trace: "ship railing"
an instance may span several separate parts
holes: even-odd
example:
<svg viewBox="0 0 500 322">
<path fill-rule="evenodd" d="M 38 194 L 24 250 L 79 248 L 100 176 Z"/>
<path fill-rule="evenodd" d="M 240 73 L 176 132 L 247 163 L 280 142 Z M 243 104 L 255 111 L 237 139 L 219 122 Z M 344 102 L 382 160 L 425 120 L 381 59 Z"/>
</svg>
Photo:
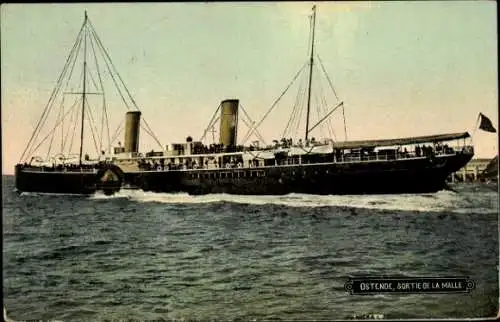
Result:
<svg viewBox="0 0 500 322">
<path fill-rule="evenodd" d="M 376 161 L 392 161 L 408 159 L 424 159 L 433 156 L 439 156 L 454 155 L 462 153 L 470 153 L 471 146 L 454 146 L 439 151 L 433 150 L 431 154 L 422 152 L 418 154 L 412 150 L 408 151 L 390 152 L 391 153 L 383 152 L 375 152 L 367 154 L 361 154 L 357 153 L 349 154 L 342 154 L 338 156 L 334 156 L 332 161 L 336 163 L 354 163 Z M 215 165 L 196 165 L 198 166 L 182 164 L 169 164 L 163 165 L 144 167 L 141 169 L 148 171 L 197 170 L 226 169 L 241 168 L 239 167 L 247 168 L 252 166 L 233 164 Z M 282 165 L 305 164 L 311 163 L 293 159 L 288 159 L 283 161 Z M 269 165 L 261 165 L 265 167 L 273 167 L 277 165 L 271 164 Z M 84 171 L 92 171 L 92 169 L 81 169 Z"/>
<path fill-rule="evenodd" d="M 75 172 L 90 173 L 99 171 L 94 167 L 88 168 L 81 168 L 77 167 L 73 168 L 69 168 L 63 167 L 61 168 L 49 166 L 36 166 L 28 165 L 23 168 L 31 172 Z"/>
<path fill-rule="evenodd" d="M 375 153 L 360 155 L 362 154 L 343 154 L 338 157 L 334 157 L 334 162 L 347 163 L 352 162 L 375 161 L 382 161 L 399 160 L 419 158 L 426 158 L 430 156 L 439 156 L 454 155 L 462 153 L 470 153 L 472 147 L 468 146 L 454 146 L 449 148 L 446 150 L 434 151 L 430 154 L 425 154 L 422 152 L 418 154 L 414 151 L 401 152 L 393 153 Z"/>
</svg>

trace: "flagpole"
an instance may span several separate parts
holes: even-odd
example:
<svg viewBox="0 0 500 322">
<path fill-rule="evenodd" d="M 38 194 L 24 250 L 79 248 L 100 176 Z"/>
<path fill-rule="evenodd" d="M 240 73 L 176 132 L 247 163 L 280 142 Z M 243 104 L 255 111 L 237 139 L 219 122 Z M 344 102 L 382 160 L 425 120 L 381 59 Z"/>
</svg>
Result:
<svg viewBox="0 0 500 322">
<path fill-rule="evenodd" d="M 479 113 L 477 119 L 473 130 L 472 137 L 474 138 L 475 133 L 478 127 L 478 125 L 481 115 L 481 113 Z"/>
</svg>

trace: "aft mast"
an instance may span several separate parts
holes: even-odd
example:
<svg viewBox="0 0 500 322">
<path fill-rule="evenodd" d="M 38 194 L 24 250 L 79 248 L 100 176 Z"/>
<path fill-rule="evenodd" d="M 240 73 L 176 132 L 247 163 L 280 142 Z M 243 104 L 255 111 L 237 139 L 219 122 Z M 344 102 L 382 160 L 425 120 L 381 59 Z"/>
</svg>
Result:
<svg viewBox="0 0 500 322">
<path fill-rule="evenodd" d="M 312 17 L 312 32 L 311 47 L 309 65 L 309 71 L 308 94 L 307 107 L 306 122 L 305 139 L 307 143 L 309 131 L 310 104 L 311 98 L 312 72 L 313 74 L 314 52 L 314 41 L 315 33 L 316 11 L 316 5 L 314 5 L 312 9 L 313 12 Z"/>
<path fill-rule="evenodd" d="M 81 167 L 82 163 L 83 144 L 84 136 L 84 121 L 85 113 L 86 91 L 86 67 L 87 63 L 86 59 L 86 55 L 87 35 L 87 31 L 86 27 L 87 23 L 87 13 L 85 10 L 84 23 L 84 51 L 83 55 L 84 59 L 83 66 L 83 81 L 82 102 L 81 125 L 80 149 L 79 154 L 79 164 Z"/>
</svg>

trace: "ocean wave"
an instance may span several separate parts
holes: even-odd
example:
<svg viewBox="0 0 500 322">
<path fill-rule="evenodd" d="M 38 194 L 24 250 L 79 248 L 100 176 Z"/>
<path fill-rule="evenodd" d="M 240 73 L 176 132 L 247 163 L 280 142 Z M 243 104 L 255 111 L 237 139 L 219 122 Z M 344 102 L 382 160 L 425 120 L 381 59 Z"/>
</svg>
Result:
<svg viewBox="0 0 500 322">
<path fill-rule="evenodd" d="M 424 194 L 380 195 L 325 195 L 291 194 L 279 196 L 252 195 L 209 194 L 196 196 L 185 193 L 167 193 L 145 192 L 141 190 L 123 190 L 112 196 L 106 196 L 102 194 L 95 194 L 91 199 L 103 200 L 110 199 L 127 199 L 133 201 L 147 203 L 180 204 L 202 204 L 226 202 L 231 203 L 255 205 L 278 205 L 292 207 L 310 208 L 325 207 L 342 207 L 384 210 L 425 212 L 441 212 L 446 211 L 456 213 L 479 213 L 483 214 L 498 213 L 498 204 L 489 202 L 489 196 L 482 196 L 485 202 L 481 203 L 481 193 L 459 193 L 448 191 L 440 191 L 436 193 Z"/>
</svg>

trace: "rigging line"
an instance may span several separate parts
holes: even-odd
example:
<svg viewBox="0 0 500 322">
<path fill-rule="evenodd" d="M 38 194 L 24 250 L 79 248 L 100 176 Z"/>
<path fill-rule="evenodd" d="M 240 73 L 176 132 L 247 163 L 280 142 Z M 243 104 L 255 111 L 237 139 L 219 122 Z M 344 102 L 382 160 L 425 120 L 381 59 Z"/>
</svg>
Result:
<svg viewBox="0 0 500 322">
<path fill-rule="evenodd" d="M 118 84 L 110 67 L 110 63 L 113 68 L 114 72 L 121 82 L 121 83 L 128 95 L 137 110 L 141 111 L 140 110 L 135 103 L 121 77 L 117 71 L 111 59 L 92 25 L 89 20 L 91 27 L 91 32 L 97 44 L 101 50 L 101 55 L 102 55 L 113 81 L 120 95 L 128 110 L 130 110 L 130 107 L 124 97 L 119 85 Z M 163 150 L 163 147 L 149 126 L 146 120 L 143 118 L 144 125 L 141 124 L 141 128 L 145 129 L 146 133 L 152 137 L 160 146 Z"/>
<path fill-rule="evenodd" d="M 283 133 L 282 137 L 286 137 L 287 134 L 291 134 L 291 124 L 294 124 L 295 118 L 297 114 L 299 97 L 302 89 L 304 78 L 302 78 L 302 79 L 299 83 L 299 88 L 298 88 L 293 107 L 289 120 L 283 132 Z"/>
<path fill-rule="evenodd" d="M 120 74 L 119 74 L 110 57 L 103 45 L 100 39 L 95 31 L 93 27 L 93 25 L 89 20 L 89 23 L 96 39 L 101 48 L 109 60 L 109 61 L 115 72 L 122 84 L 129 98 L 137 110 L 141 111 L 140 110 L 131 94 L 130 93 Z M 152 130 L 147 122 L 145 118 L 143 118 L 144 124 L 150 132 L 150 136 L 157 142 L 162 149 L 164 148 L 158 139 L 154 134 Z"/>
<path fill-rule="evenodd" d="M 96 41 L 96 45 L 101 49 L 101 55 L 105 63 L 109 73 L 118 92 L 127 109 L 130 110 L 130 107 L 126 100 L 110 66 L 110 64 L 115 69 L 116 76 L 121 77 L 116 71 L 112 62 L 97 34 L 92 26 L 91 26 L 90 31 L 92 35 Z M 143 117 L 144 124 L 145 122 L 146 127 L 141 124 L 141 128 L 145 129 L 146 133 L 150 135 L 163 149 L 163 147 L 159 141 L 149 127 L 145 119 Z M 126 88 L 122 80 L 122 85 Z M 141 110 L 136 106 L 135 106 L 137 110 Z M 90 26 L 91 24 L 89 20 Z"/>
<path fill-rule="evenodd" d="M 343 102 L 341 102 L 338 104 L 319 121 L 309 130 L 311 131 L 316 127 L 319 125 L 326 119 L 338 108 L 342 106 L 343 106 Z"/>
<path fill-rule="evenodd" d="M 221 104 L 219 104 L 218 108 L 216 110 L 212 116 L 212 117 L 200 140 L 201 142 L 204 139 L 209 129 L 213 126 L 214 120 L 221 107 Z"/>
<path fill-rule="evenodd" d="M 246 109 L 245 110 L 243 106 L 241 103 L 239 104 L 245 116 L 248 118 L 249 122 L 249 123 L 254 124 L 254 122 L 247 112 Z M 264 139 L 262 135 L 259 133 L 257 129 L 255 130 L 257 137 L 261 140 L 264 145 L 266 144 Z M 250 125 L 247 124 L 247 125 L 250 129 Z"/>
<path fill-rule="evenodd" d="M 295 122 L 295 131 L 294 136 L 297 138 L 299 138 L 300 122 L 302 118 L 302 114 L 304 113 L 306 102 L 307 97 L 306 95 L 307 89 L 305 86 L 300 97 L 300 107 L 298 116 Z"/>
<path fill-rule="evenodd" d="M 54 130 L 51 137 L 48 150 L 46 155 L 46 159 L 48 159 L 52 146 L 54 140 L 55 134 L 58 131 Z M 61 114 L 62 109 L 60 107 L 58 114 L 57 113 L 56 123 L 60 120 Z M 62 101 L 61 104 L 62 105 L 64 101 Z M 63 97 L 64 99 L 64 94 Z"/>
<path fill-rule="evenodd" d="M 96 66 L 99 81 L 100 85 L 100 89 L 103 94 L 103 109 L 101 125 L 100 144 L 100 148 L 102 151 L 102 142 L 104 127 L 104 123 L 106 119 L 106 123 L 108 142 L 108 153 L 110 153 L 111 146 L 109 145 L 110 139 L 109 127 L 109 123 L 106 106 L 106 102 L 103 84 L 98 61 L 97 56 L 95 50 L 94 41 L 93 37 L 89 37 L 90 42 Z"/>
<path fill-rule="evenodd" d="M 104 52 L 102 51 L 102 47 L 97 41 L 98 41 L 96 37 L 97 37 L 95 32 L 92 28 L 91 31 L 91 32 L 94 38 L 96 39 L 96 45 L 98 45 L 101 50 L 100 52 L 102 56 L 106 66 L 115 86 L 116 87 L 121 98 L 127 109 L 128 110 L 130 110 L 130 107 L 122 93 L 122 92 L 117 82 L 106 58 L 104 55 Z"/>
<path fill-rule="evenodd" d="M 335 132 L 332 127 L 330 120 L 332 119 L 328 118 L 323 122 L 322 127 L 329 136 L 325 137 L 330 139 L 332 140 L 334 139 L 337 140 Z M 327 109 L 326 102 L 323 95 L 319 97 L 323 100 L 322 101 L 319 106 L 321 107 L 318 110 L 318 120 L 321 116 L 320 115 L 328 113 Z"/>
<path fill-rule="evenodd" d="M 72 148 L 74 141 L 75 136 L 78 123 L 78 115 L 80 111 L 81 107 L 81 105 L 78 106 L 77 111 L 74 116 L 75 116 L 73 130 L 68 151 L 68 155 L 72 154 L 71 153 Z"/>
<path fill-rule="evenodd" d="M 45 120 L 44 118 L 43 125 L 39 128 L 39 132 L 36 134 L 35 139 L 33 142 L 33 144 L 28 152 L 27 156 L 29 156 L 33 154 L 40 145 L 41 144 L 38 145 L 36 149 L 34 149 L 34 143 L 38 138 L 42 130 L 44 125 L 45 125 L 50 112 L 45 115 Z M 50 103 L 49 110 L 52 110 L 55 101 L 58 94 L 59 94 L 64 78 L 62 78 L 58 87 L 56 93 L 52 99 L 52 102 Z M 66 67 L 66 72 L 68 67 L 70 62 L 69 61 Z M 45 141 L 47 137 L 46 136 L 42 142 L 46 142 Z M 75 57 L 75 62 L 78 55 L 78 53 Z M 80 45 L 78 45 L 78 50 L 80 49 Z M 81 40 L 80 38 L 79 44 L 81 44 Z M 83 74 L 84 73 L 79 77 L 81 78 Z M 68 76 L 71 77 L 71 74 Z M 69 81 L 69 80 L 70 79 L 66 80 Z M 55 131 L 55 129 L 52 130 Z M 64 97 L 64 92 L 63 95 Z M 51 133 L 53 132 L 48 132 Z"/>
<path fill-rule="evenodd" d="M 292 125 L 295 130 L 295 131 L 292 136 L 295 138 L 298 138 L 298 134 L 300 125 L 302 112 L 304 108 L 304 104 L 306 89 L 306 85 L 308 77 L 307 73 L 302 74 L 304 75 L 302 80 L 304 85 L 300 87 L 300 91 L 298 100 L 297 104 L 297 108 Z M 291 127 L 290 132 L 292 129 Z"/>
<path fill-rule="evenodd" d="M 319 102 L 318 95 L 316 92 L 314 95 L 314 99 L 316 106 L 316 113 L 319 120 L 320 118 L 320 107 Z M 321 136 L 325 136 L 324 133 L 324 125 L 323 123 L 320 127 L 319 135 Z"/>
<path fill-rule="evenodd" d="M 271 107 L 257 125 L 253 125 L 252 128 L 249 129 L 244 138 L 243 143 L 244 144 L 249 138 L 253 133 L 255 129 L 259 127 L 260 125 L 270 113 L 276 105 L 288 90 L 306 66 L 308 64 L 304 64 L 299 70 L 296 74 L 292 80 L 281 94 L 274 102 Z"/>
<path fill-rule="evenodd" d="M 95 81 L 93 75 L 92 77 L 92 73 L 90 70 L 87 72 L 90 77 L 91 80 L 93 84 L 96 89 L 97 92 L 98 87 Z"/>
<path fill-rule="evenodd" d="M 316 65 L 316 69 L 318 70 L 317 76 L 318 78 L 317 82 L 319 90 L 321 100 L 320 105 L 320 109 L 322 114 L 326 114 L 328 111 L 328 105 L 326 101 L 325 95 L 321 81 L 320 76 L 319 69 Z M 336 137 L 335 132 L 333 129 L 330 118 L 327 118 L 325 124 L 326 122 L 326 128 L 330 136 L 330 138 L 334 138 L 334 136 L 336 141 Z M 318 120 L 320 118 L 319 114 L 318 116 Z"/>
<path fill-rule="evenodd" d="M 252 133 L 253 135 L 254 129 L 255 129 L 259 127 L 260 125 L 273 109 L 279 101 L 284 95 L 295 81 L 300 74 L 307 65 L 307 63 L 305 63 L 299 70 L 296 74 L 292 80 L 281 94 L 274 102 L 271 107 L 260 121 L 259 121 L 257 125 L 252 127 L 247 133 L 244 138 L 243 143 L 243 145 Z"/>
<path fill-rule="evenodd" d="M 92 114 L 91 105 L 87 103 L 87 108 L 86 110 L 88 114 L 90 121 L 89 127 L 90 127 L 94 144 L 95 149 L 96 147 L 96 152 L 99 157 L 99 151 L 94 133 L 94 128 L 95 127 L 93 115 Z M 98 130 L 96 129 L 95 129 L 96 131 Z M 94 125 L 94 127 L 93 126 L 91 125 Z"/>
<path fill-rule="evenodd" d="M 243 123 L 248 127 L 250 127 L 249 121 L 248 123 L 245 119 L 242 118 Z M 262 139 L 259 135 L 259 139 L 262 140 Z"/>
<path fill-rule="evenodd" d="M 106 128 L 107 130 L 108 144 L 107 148 L 109 155 L 111 152 L 111 146 L 110 142 L 111 138 L 110 135 L 109 120 L 107 111 L 107 107 L 106 102 L 105 95 L 103 95 L 103 106 L 105 117 Z"/>
<path fill-rule="evenodd" d="M 61 77 L 56 85 L 54 94 L 49 100 L 47 107 L 47 112 L 43 117 L 40 123 L 40 126 L 37 133 L 34 135 L 34 139 L 30 148 L 28 151 L 28 156 L 33 154 L 35 152 L 33 149 L 36 141 L 41 133 L 44 126 L 45 126 L 49 116 L 54 106 L 57 97 L 61 89 L 65 78 L 67 74 L 68 68 L 71 64 L 71 60 L 76 61 L 81 42 L 81 38 L 75 43 L 72 49 L 74 54 L 76 53 L 76 55 L 71 55 L 69 56 L 67 61 L 66 61 L 63 73 L 63 77 Z M 72 74 L 69 74 L 67 81 L 68 81 Z"/>
<path fill-rule="evenodd" d="M 57 122 L 54 126 L 53 128 L 43 139 L 32 151 L 31 153 L 37 152 L 35 151 L 45 142 L 52 133 L 53 132 L 56 130 L 60 123 L 61 122 Z M 68 110 L 63 117 L 63 119 L 68 115 L 71 110 Z"/>
<path fill-rule="evenodd" d="M 101 91 L 104 97 L 104 93 L 103 86 L 99 70 L 97 59 L 95 53 L 95 49 L 93 44 L 92 37 L 89 37 L 89 41 L 92 51 L 93 56 L 97 71 L 100 87 L 99 89 L 96 84 L 96 87 L 97 91 Z M 105 115 L 104 110 L 101 114 L 101 125 L 99 134 L 98 139 L 99 137 L 99 151 L 102 151 L 103 140 L 104 122 Z M 102 102 L 105 102 L 104 98 Z"/>
<path fill-rule="evenodd" d="M 66 72 L 68 64 L 70 60 L 74 53 L 74 51 L 79 40 L 81 41 L 81 34 L 84 27 L 84 24 L 83 24 L 75 40 L 75 42 L 67 58 L 64 66 L 62 71 L 50 96 L 48 102 L 47 102 L 41 117 L 38 122 L 21 156 L 20 162 L 24 159 L 26 152 L 31 145 L 35 136 L 38 136 L 38 133 L 43 120 L 48 112 L 51 102 L 56 94 L 58 86 L 59 86 Z"/>
<path fill-rule="evenodd" d="M 249 121 L 246 121 L 243 117 L 242 120 L 247 127 L 250 128 L 253 123 L 254 125 L 254 123 L 249 117 Z M 255 131 L 257 137 L 265 146 L 266 144 L 266 143 L 262 135 L 257 131 Z"/>
<path fill-rule="evenodd" d="M 87 101 L 86 107 L 88 108 L 89 112 L 90 125 L 89 125 L 92 131 L 96 131 L 92 134 L 96 133 L 94 134 L 99 138 L 97 135 L 98 130 L 97 129 L 97 122 L 95 122 L 93 115 L 92 107 Z M 96 148 L 97 154 L 98 156 L 99 154 L 99 150 L 96 143 L 98 140 L 96 141 L 94 137 L 94 143 Z"/>
<path fill-rule="evenodd" d="M 335 138 L 336 141 L 337 139 L 330 117 L 326 120 L 326 124 L 328 128 L 328 130 L 330 134 L 330 138 Z M 324 96 L 322 96 L 322 104 L 323 110 L 322 108 L 322 113 L 327 113 L 328 111 L 328 106 L 326 100 Z"/>
<path fill-rule="evenodd" d="M 319 61 L 324 73 L 331 88 L 334 94 L 338 101 L 339 100 L 340 100 L 335 90 L 328 74 L 325 69 L 322 61 L 319 55 L 317 55 Z"/>
<path fill-rule="evenodd" d="M 121 129 L 123 126 L 125 122 L 123 119 L 122 121 L 117 128 L 114 133 L 112 137 L 113 138 L 110 143 L 111 146 L 118 137 L 120 133 L 121 134 L 122 129 Z"/>
<path fill-rule="evenodd" d="M 293 122 L 297 111 L 297 103 L 301 88 L 302 88 L 302 83 L 303 79 L 302 77 L 302 81 L 299 81 L 299 86 L 296 95 L 292 110 L 292 112 L 283 132 L 282 137 L 286 137 L 289 132 L 290 126 Z"/>
<path fill-rule="evenodd" d="M 345 141 L 347 141 L 347 137 L 346 122 L 344 110 L 344 106 L 342 104 L 342 111 L 344 123 L 345 139 Z"/>
<path fill-rule="evenodd" d="M 343 102 L 340 103 L 331 111 L 327 113 L 325 117 L 323 117 L 319 122 L 318 120 L 318 124 L 317 122 L 314 127 L 318 126 L 320 124 L 324 121 L 328 119 L 328 118 L 339 106 L 343 105 Z"/>
<path fill-rule="evenodd" d="M 300 86 L 299 91 L 299 95 L 298 99 L 296 112 L 292 123 L 290 128 L 290 132 L 293 138 L 296 139 L 298 138 L 298 132 L 299 130 L 301 117 L 303 109 L 304 97 L 306 90 L 306 86 Z M 307 82 L 307 75 L 308 74 L 304 73 L 303 82 Z M 294 132 L 291 131 L 294 130 Z"/>
<path fill-rule="evenodd" d="M 214 137 L 216 131 L 215 128 L 215 124 L 220 120 L 220 116 L 218 116 L 209 128 L 210 129 L 212 129 L 212 142 L 215 143 L 216 141 Z"/>
<path fill-rule="evenodd" d="M 71 115 L 70 116 L 70 126 L 72 119 L 76 124 L 76 115 L 75 111 L 78 111 L 78 109 L 77 109 L 73 110 L 73 109 L 80 101 L 82 98 L 83 97 L 80 96 L 76 97 L 75 101 L 71 107 L 70 108 L 71 111 L 72 109 L 73 111 Z M 64 136 L 63 144 L 61 149 L 61 153 L 64 153 L 64 149 L 66 145 L 69 136 L 70 130 L 68 127 L 68 132 L 66 136 Z"/>
<path fill-rule="evenodd" d="M 64 86 L 65 91 L 67 91 L 68 86 L 72 75 L 73 75 L 74 67 L 75 67 L 78 56 L 78 55 L 79 54 L 75 55 L 72 61 L 72 65 L 71 68 L 69 72 L 69 76 L 66 80 L 66 82 Z M 64 126 L 64 123 L 63 121 L 62 128 L 61 147 L 61 152 L 63 152 L 64 151 L 63 146 Z M 80 47 L 82 42 L 82 38 L 80 38 L 75 52 L 79 53 Z M 65 95 L 65 94 L 63 94 L 63 101 L 64 103 Z M 77 100 L 78 98 L 74 99 Z"/>
<path fill-rule="evenodd" d="M 73 60 L 69 75 L 73 75 L 74 67 L 75 67 L 78 56 L 79 55 L 75 55 L 74 59 Z M 81 45 L 83 38 L 84 37 L 80 38 L 77 46 L 77 51 L 79 54 L 80 47 L 81 49 Z M 65 91 L 67 90 L 71 77 L 66 78 Z"/>
<path fill-rule="evenodd" d="M 122 128 L 124 123 L 121 123 L 119 127 L 117 128 L 116 135 L 112 138 L 111 145 L 114 144 L 114 143 L 122 133 L 124 129 Z"/>
<path fill-rule="evenodd" d="M 65 125 L 63 120 L 61 127 L 61 151 L 62 151 L 64 139 L 64 127 Z M 65 95 L 63 94 L 60 108 L 60 112 L 62 110 L 64 114 L 64 109 Z"/>
</svg>

